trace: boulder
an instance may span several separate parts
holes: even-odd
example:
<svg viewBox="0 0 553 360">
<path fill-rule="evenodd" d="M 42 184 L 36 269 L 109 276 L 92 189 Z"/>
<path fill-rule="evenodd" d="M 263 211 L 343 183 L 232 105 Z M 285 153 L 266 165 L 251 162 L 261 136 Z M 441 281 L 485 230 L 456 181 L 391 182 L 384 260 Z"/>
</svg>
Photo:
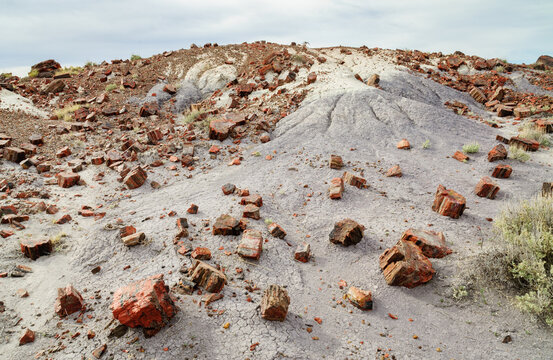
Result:
<svg viewBox="0 0 553 360">
<path fill-rule="evenodd" d="M 418 246 L 426 257 L 433 258 L 441 258 L 452 253 L 452 252 L 445 244 L 445 238 L 442 232 L 437 232 L 410 228 L 404 232 L 400 240 L 401 241 L 409 241 Z"/>
<path fill-rule="evenodd" d="M 501 144 L 497 144 L 488 154 L 488 161 L 491 162 L 502 160 L 506 159 L 508 154 L 506 148 Z"/>
<path fill-rule="evenodd" d="M 220 118 L 222 119 L 215 119 L 210 121 L 209 126 L 209 138 L 212 139 L 222 141 L 226 139 L 229 135 L 231 131 L 236 125 L 234 121 L 230 119 Z"/>
<path fill-rule="evenodd" d="M 208 264 L 198 260 L 197 259 L 190 271 L 190 277 L 192 281 L 199 286 L 203 287 L 207 291 L 212 293 L 216 293 L 221 291 L 226 283 L 226 277 L 223 273 L 212 266 Z"/>
<path fill-rule="evenodd" d="M 306 243 L 307 242 L 302 242 L 302 243 L 298 245 L 295 251 L 294 255 L 294 259 L 300 262 L 306 263 L 308 262 L 311 255 L 310 248 L 310 244 Z"/>
<path fill-rule="evenodd" d="M 84 301 L 82 297 L 78 291 L 71 285 L 68 285 L 64 288 L 58 288 L 58 295 L 55 304 L 55 311 L 60 317 L 64 317 L 73 313 L 80 311 L 84 308 Z"/>
<path fill-rule="evenodd" d="M 526 151 L 537 151 L 539 148 L 540 144 L 539 142 L 535 140 L 522 138 L 517 136 L 513 137 L 511 137 L 509 141 L 509 145 L 512 145 L 517 146 L 525 150 Z"/>
<path fill-rule="evenodd" d="M 370 291 L 365 291 L 353 286 L 349 288 L 349 289 L 346 295 L 347 298 L 350 302 L 352 304 L 358 308 L 365 311 L 368 310 L 372 310 L 373 307 L 372 294 Z"/>
<path fill-rule="evenodd" d="M 260 231 L 251 229 L 246 229 L 243 234 L 240 243 L 237 248 L 237 252 L 241 257 L 246 258 L 258 260 L 260 257 L 262 250 L 263 239 Z"/>
<path fill-rule="evenodd" d="M 342 194 L 344 190 L 344 181 L 342 178 L 336 177 L 338 178 L 333 178 L 330 182 L 329 193 L 329 197 L 332 199 L 340 199 L 342 198 Z"/>
<path fill-rule="evenodd" d="M 363 178 L 346 171 L 347 172 L 344 172 L 342 177 L 344 182 L 352 186 L 354 186 L 360 189 L 364 188 L 366 185 L 366 179 Z"/>
<path fill-rule="evenodd" d="M 341 157 L 337 155 L 331 155 L 330 160 L 330 168 L 335 169 L 341 169 L 343 166 L 343 161 Z"/>
<path fill-rule="evenodd" d="M 398 149 L 402 149 L 407 150 L 411 148 L 410 145 L 409 141 L 407 139 L 403 139 L 397 143 L 397 147 Z"/>
<path fill-rule="evenodd" d="M 28 329 L 26 329 L 25 333 L 21 336 L 19 342 L 19 346 L 29 343 L 31 343 L 35 341 L 35 334 L 32 330 Z"/>
<path fill-rule="evenodd" d="M 448 190 L 443 185 L 439 185 L 435 195 L 435 198 L 432 206 L 432 210 L 437 212 L 444 216 L 448 216 L 455 219 L 459 218 L 462 214 L 465 208 L 466 204 L 465 198 L 461 195 L 452 190 Z"/>
<path fill-rule="evenodd" d="M 267 320 L 274 321 L 283 321 L 285 320 L 290 302 L 290 297 L 285 289 L 278 285 L 270 285 L 264 292 L 263 297 L 261 301 L 261 312 L 262 318 Z"/>
<path fill-rule="evenodd" d="M 56 79 L 51 82 L 43 87 L 40 93 L 45 95 L 51 93 L 58 93 L 64 90 L 65 86 L 66 86 L 64 81 L 60 79 Z"/>
<path fill-rule="evenodd" d="M 239 235 L 242 230 L 240 226 L 240 222 L 238 220 L 227 214 L 223 214 L 217 218 L 212 231 L 214 235 Z"/>
<path fill-rule="evenodd" d="M 402 177 L 402 171 L 399 165 L 395 165 L 389 169 L 386 173 L 385 176 L 388 177 Z"/>
<path fill-rule="evenodd" d="M 334 227 L 329 236 L 330 242 L 344 246 L 348 246 L 353 245 L 358 243 L 362 240 L 363 236 L 364 227 L 351 219 L 345 219 L 336 223 Z"/>
<path fill-rule="evenodd" d="M 272 236 L 282 239 L 283 239 L 286 237 L 286 233 L 282 227 L 276 223 L 272 223 L 268 225 L 268 230 Z"/>
<path fill-rule="evenodd" d="M 147 173 L 138 165 L 131 169 L 123 181 L 125 185 L 126 185 L 128 189 L 135 189 L 140 187 L 143 185 L 147 178 Z"/>
<path fill-rule="evenodd" d="M 480 197 L 485 197 L 490 199 L 494 199 L 497 193 L 500 189 L 499 186 L 492 181 L 490 177 L 486 176 L 484 176 L 475 187 L 475 194 Z"/>
<path fill-rule="evenodd" d="M 512 172 L 512 168 L 510 165 L 500 164 L 494 168 L 494 169 L 492 173 L 492 177 L 499 178 L 509 178 Z"/>
<path fill-rule="evenodd" d="M 165 285 L 162 274 L 158 274 L 143 280 L 137 281 L 119 289 L 115 292 L 111 306 L 113 317 L 122 324 L 133 328 L 142 326 L 145 336 L 149 337 L 155 335 L 160 329 L 164 327 L 175 314 L 177 310 L 169 292 L 169 288 Z"/>
<path fill-rule="evenodd" d="M 384 251 L 380 258 L 380 267 L 383 272 L 386 281 L 388 285 L 397 286 L 404 286 L 408 288 L 413 288 L 431 280 L 435 272 L 430 261 L 422 252 L 421 248 L 411 241 L 400 240 L 396 245 L 391 248 Z"/>
<path fill-rule="evenodd" d="M 20 239 L 20 246 L 21 250 L 24 255 L 32 260 L 35 260 L 41 256 L 48 255 L 53 252 L 53 248 L 52 243 L 50 239 L 45 239 L 37 240 L 26 238 Z"/>
</svg>

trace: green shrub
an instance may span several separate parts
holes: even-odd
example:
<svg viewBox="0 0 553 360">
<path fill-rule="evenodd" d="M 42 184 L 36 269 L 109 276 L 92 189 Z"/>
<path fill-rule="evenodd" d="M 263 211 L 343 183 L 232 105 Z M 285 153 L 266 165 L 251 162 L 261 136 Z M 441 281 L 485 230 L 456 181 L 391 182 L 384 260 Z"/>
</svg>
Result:
<svg viewBox="0 0 553 360">
<path fill-rule="evenodd" d="M 37 69 L 32 69 L 28 74 L 29 77 L 33 78 L 39 75 L 37 74 L 39 73 Z"/>
<path fill-rule="evenodd" d="M 0 77 L 4 78 L 8 78 L 12 77 L 12 73 L 2 73 L 1 72 Z"/>
<path fill-rule="evenodd" d="M 69 105 L 61 109 L 56 110 L 55 113 L 58 118 L 58 119 L 69 122 L 72 121 L 74 112 L 81 108 L 81 105 L 76 104 L 74 105 Z"/>
<path fill-rule="evenodd" d="M 422 145 L 423 150 L 424 149 L 427 149 L 431 147 L 431 143 L 430 140 L 426 140 Z"/>
<path fill-rule="evenodd" d="M 517 289 L 516 303 L 522 310 L 535 315 L 553 327 L 553 196 L 545 197 L 537 196 L 529 200 L 524 200 L 518 203 L 507 205 L 493 225 L 498 237 L 497 246 L 499 251 L 502 255 L 500 262 L 505 266 L 507 271 L 510 275 L 513 287 Z"/>
<path fill-rule="evenodd" d="M 72 75 L 74 75 L 78 74 L 84 70 L 82 67 L 74 66 L 69 66 L 71 67 L 67 67 L 61 68 L 55 71 L 55 75 L 63 74 L 64 73 L 68 73 Z"/>
<path fill-rule="evenodd" d="M 206 112 L 203 110 L 196 110 L 194 111 L 188 111 L 184 113 L 182 120 L 182 124 L 185 125 L 192 123 L 202 115 Z"/>
<path fill-rule="evenodd" d="M 305 64 L 307 62 L 307 58 L 306 60 L 305 56 L 299 54 L 295 54 L 291 57 L 291 61 L 293 62 L 297 62 L 303 64 Z"/>
<path fill-rule="evenodd" d="M 519 130 L 519 136 L 523 138 L 528 139 L 534 140 L 538 142 L 544 146 L 551 146 L 551 141 L 550 136 L 546 133 L 545 129 L 540 128 L 534 124 L 528 122 L 522 126 Z"/>
<path fill-rule="evenodd" d="M 471 153 L 475 153 L 479 152 L 480 145 L 476 142 L 471 142 L 473 143 L 465 144 L 462 148 L 463 152 L 468 154 Z"/>
<path fill-rule="evenodd" d="M 142 58 L 140 55 L 134 54 L 132 55 L 131 55 L 130 59 L 131 61 L 143 59 Z"/>
<path fill-rule="evenodd" d="M 115 84 L 109 84 L 105 87 L 105 91 L 112 91 L 116 89 L 117 87 L 117 85 Z"/>
<path fill-rule="evenodd" d="M 508 157 L 511 159 L 517 160 L 521 162 L 525 162 L 529 160 L 530 160 L 530 156 L 524 149 L 520 147 L 515 145 L 511 145 L 510 147 L 509 145 L 509 153 Z"/>
</svg>

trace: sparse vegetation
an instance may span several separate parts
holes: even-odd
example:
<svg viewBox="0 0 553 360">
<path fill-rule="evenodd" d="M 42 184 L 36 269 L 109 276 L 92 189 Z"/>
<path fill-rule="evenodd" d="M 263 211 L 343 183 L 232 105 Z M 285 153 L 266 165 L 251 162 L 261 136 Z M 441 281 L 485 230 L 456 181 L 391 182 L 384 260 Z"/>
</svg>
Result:
<svg viewBox="0 0 553 360">
<path fill-rule="evenodd" d="M 72 121 L 74 112 L 81 108 L 81 105 L 76 104 L 74 105 L 69 105 L 61 109 L 55 110 L 55 114 L 58 118 L 58 119 L 69 122 Z"/>
<path fill-rule="evenodd" d="M 431 147 L 431 143 L 430 140 L 427 139 L 422 145 L 422 148 L 424 149 L 428 149 Z"/>
<path fill-rule="evenodd" d="M 553 197 L 545 197 L 537 196 L 531 199 L 507 206 L 496 221 L 494 227 L 498 235 L 497 244 L 497 253 L 494 260 L 504 267 L 502 273 L 509 276 L 510 284 L 517 290 L 516 303 L 522 310 L 535 315 L 553 327 L 553 211 Z"/>
<path fill-rule="evenodd" d="M 2 73 L 1 72 L 0 77 L 4 78 L 8 78 L 12 77 L 12 73 Z"/>
<path fill-rule="evenodd" d="M 468 291 L 466 286 L 464 285 L 458 285 L 460 286 L 453 287 L 452 290 L 452 297 L 456 300 L 461 300 L 467 297 L 468 297 Z"/>
<path fill-rule="evenodd" d="M 105 91 L 112 91 L 116 89 L 117 87 L 117 85 L 115 84 L 109 84 L 105 87 Z"/>
<path fill-rule="evenodd" d="M 130 59 L 131 61 L 143 59 L 142 58 L 140 55 L 134 54 L 132 55 L 131 55 Z"/>
<path fill-rule="evenodd" d="M 530 160 L 530 155 L 522 148 L 518 146 L 512 145 L 510 146 L 509 147 L 509 153 L 508 157 L 511 159 L 517 160 L 521 162 L 525 162 L 529 160 Z"/>
<path fill-rule="evenodd" d="M 500 65 L 501 66 L 496 66 L 495 65 L 494 70 L 499 73 L 504 73 L 505 71 L 505 67 Z"/>
<path fill-rule="evenodd" d="M 91 61 L 87 61 L 85 65 L 85 67 L 90 67 L 99 65 L 96 63 Z"/>
<path fill-rule="evenodd" d="M 57 75 L 67 73 L 74 75 L 78 74 L 84 70 L 82 67 L 76 66 L 69 66 L 71 67 L 66 67 L 59 69 L 55 71 L 55 75 Z"/>
<path fill-rule="evenodd" d="M 184 113 L 181 121 L 183 125 L 187 125 L 194 122 L 195 121 L 202 115 L 206 112 L 203 110 L 196 110 L 194 111 L 188 111 Z"/>
<path fill-rule="evenodd" d="M 551 139 L 549 135 L 545 131 L 545 130 L 538 127 L 534 124 L 528 122 L 522 126 L 519 130 L 520 132 L 519 136 L 526 139 L 534 140 L 538 142 L 544 146 L 551 146 Z"/>
<path fill-rule="evenodd" d="M 297 62 L 303 64 L 305 64 L 307 62 L 307 58 L 306 60 L 305 56 L 299 54 L 295 54 L 291 57 L 291 61 L 293 62 Z"/>
<path fill-rule="evenodd" d="M 462 149 L 464 153 L 469 154 L 474 153 L 478 153 L 479 151 L 480 146 L 479 143 L 475 142 L 474 142 L 467 144 L 463 145 Z"/>
<path fill-rule="evenodd" d="M 198 123 L 197 127 L 207 133 L 208 131 L 209 133 L 209 125 L 212 120 L 215 120 L 215 117 L 208 117 Z"/>
<path fill-rule="evenodd" d="M 39 72 L 38 71 L 37 69 L 32 69 L 28 74 L 28 76 L 32 78 L 37 77 Z"/>
</svg>

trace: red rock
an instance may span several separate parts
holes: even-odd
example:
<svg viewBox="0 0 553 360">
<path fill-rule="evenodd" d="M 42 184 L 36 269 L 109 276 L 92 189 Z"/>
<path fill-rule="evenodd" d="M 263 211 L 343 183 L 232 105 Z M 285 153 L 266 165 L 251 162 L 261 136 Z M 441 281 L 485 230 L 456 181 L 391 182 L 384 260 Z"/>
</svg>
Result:
<svg viewBox="0 0 553 360">
<path fill-rule="evenodd" d="M 317 80 L 317 76 L 316 73 L 312 72 L 310 74 L 309 72 L 307 79 L 307 83 L 308 85 L 313 83 Z"/>
<path fill-rule="evenodd" d="M 251 218 L 256 220 L 260 220 L 259 207 L 253 204 L 249 204 L 245 206 L 243 210 L 243 217 L 247 218 Z"/>
<path fill-rule="evenodd" d="M 237 254 L 241 256 L 241 257 L 258 260 L 261 254 L 262 250 L 263 239 L 260 231 L 251 229 L 245 229 L 240 242 L 237 248 Z"/>
<path fill-rule="evenodd" d="M 214 235 L 239 235 L 242 230 L 240 227 L 240 222 L 231 216 L 226 214 L 223 214 L 217 218 L 212 231 Z"/>
<path fill-rule="evenodd" d="M 285 320 L 290 302 L 290 298 L 286 290 L 278 285 L 270 285 L 264 292 L 263 297 L 261 301 L 261 312 L 262 318 L 267 320 L 274 321 L 283 321 Z"/>
<path fill-rule="evenodd" d="M 32 330 L 28 329 L 27 328 L 25 332 L 22 336 L 19 341 L 19 344 L 20 346 L 28 343 L 31 343 L 35 341 L 35 334 Z"/>
<path fill-rule="evenodd" d="M 525 150 L 526 151 L 536 151 L 539 149 L 540 143 L 534 140 L 522 138 L 520 137 L 512 137 L 509 141 L 509 145 L 514 145 L 519 147 Z"/>
<path fill-rule="evenodd" d="M 198 206 L 194 204 L 191 204 L 187 211 L 188 213 L 193 214 L 197 214 L 198 210 Z"/>
<path fill-rule="evenodd" d="M 484 176 L 479 182 L 476 186 L 475 190 L 475 194 L 480 197 L 485 197 L 490 199 L 494 199 L 497 193 L 500 189 L 497 185 L 498 184 L 493 183 L 491 179 L 487 176 Z"/>
<path fill-rule="evenodd" d="M 6 238 L 10 236 L 14 235 L 14 232 L 9 230 L 5 230 L 4 229 L 0 230 L 0 235 L 2 238 Z"/>
<path fill-rule="evenodd" d="M 342 194 L 344 190 L 344 182 L 342 178 L 333 178 L 330 183 L 329 193 L 329 197 L 332 199 L 340 199 L 342 198 Z"/>
<path fill-rule="evenodd" d="M 439 185 L 436 193 L 434 202 L 432 206 L 432 210 L 437 212 L 444 216 L 448 216 L 455 219 L 459 218 L 462 214 L 465 208 L 466 204 L 465 198 L 461 195 L 452 190 L 447 189 L 441 185 Z"/>
<path fill-rule="evenodd" d="M 283 239 L 285 238 L 287 234 L 286 233 L 282 227 L 276 223 L 272 223 L 268 225 L 268 230 L 271 235 L 278 238 Z"/>
<path fill-rule="evenodd" d="M 413 288 L 431 280 L 435 272 L 430 261 L 422 252 L 421 248 L 417 246 L 414 242 L 400 240 L 396 245 L 391 248 L 384 251 L 380 258 L 380 266 L 383 272 L 386 281 L 388 285 L 397 286 L 404 286 L 408 288 Z"/>
<path fill-rule="evenodd" d="M 36 70 L 38 73 L 37 77 L 40 78 L 49 77 L 53 77 L 56 70 L 61 68 L 61 65 L 53 59 L 49 59 L 38 63 L 32 66 L 31 68 L 32 70 Z"/>
<path fill-rule="evenodd" d="M 360 189 L 364 188 L 366 185 L 366 179 L 357 176 L 352 174 L 352 173 L 345 171 L 342 177 L 345 183 L 350 184 L 348 185 L 354 186 Z"/>
<path fill-rule="evenodd" d="M 508 106 L 500 104 L 501 105 L 498 105 L 496 109 L 498 118 L 499 117 L 504 117 L 513 115 L 513 108 L 510 106 Z"/>
<path fill-rule="evenodd" d="M 55 223 L 59 225 L 64 224 L 72 220 L 71 216 L 68 214 L 66 214 L 56 221 L 57 222 Z"/>
<path fill-rule="evenodd" d="M 148 102 L 143 104 L 138 114 L 142 117 L 146 117 L 158 114 L 159 110 L 159 106 L 157 102 L 153 101 L 154 102 Z"/>
<path fill-rule="evenodd" d="M 223 119 L 215 119 L 210 121 L 209 128 L 209 138 L 212 139 L 222 141 L 226 139 L 229 135 L 231 130 L 237 125 L 233 120 L 227 119 L 221 118 Z"/>
<path fill-rule="evenodd" d="M 215 154 L 219 153 L 220 149 L 218 146 L 214 145 L 212 145 L 209 150 L 208 152 L 211 154 Z"/>
<path fill-rule="evenodd" d="M 138 327 L 142 327 L 146 336 L 149 337 L 155 335 L 160 329 L 164 327 L 175 314 L 177 310 L 169 292 L 169 288 L 165 285 L 162 273 L 139 281 L 135 282 L 117 290 L 114 295 L 111 307 L 114 318 L 122 324 L 133 328 Z"/>
<path fill-rule="evenodd" d="M 125 79 L 121 81 L 124 88 L 129 88 L 133 89 L 136 88 L 136 82 L 133 80 L 129 79 Z"/>
<path fill-rule="evenodd" d="M 212 256 L 210 251 L 208 248 L 202 247 L 196 247 L 192 253 L 191 252 L 191 256 L 193 259 L 202 260 L 210 260 Z"/>
<path fill-rule="evenodd" d="M 126 236 L 121 239 L 124 245 L 129 247 L 138 245 L 139 244 L 144 242 L 146 237 L 144 233 L 142 232 L 136 232 Z"/>
<path fill-rule="evenodd" d="M 330 162 L 330 168 L 335 169 L 341 169 L 343 166 L 343 161 L 341 157 L 337 155 L 331 155 Z"/>
<path fill-rule="evenodd" d="M 542 119 L 538 119 L 536 122 L 536 124 L 539 128 L 544 130 L 547 133 L 553 133 L 553 120 Z"/>
<path fill-rule="evenodd" d="M 263 133 L 259 138 L 262 143 L 266 143 L 270 141 L 271 139 L 270 140 L 270 135 L 267 133 Z"/>
<path fill-rule="evenodd" d="M 241 198 L 240 204 L 243 205 L 253 204 L 257 206 L 258 207 L 262 207 L 263 203 L 261 195 L 253 194 Z"/>
<path fill-rule="evenodd" d="M 386 177 L 402 177 L 402 171 L 399 165 L 395 165 L 386 172 Z"/>
<path fill-rule="evenodd" d="M 368 86 L 377 87 L 378 87 L 380 80 L 380 78 L 378 74 L 372 74 L 368 79 L 366 83 Z"/>
<path fill-rule="evenodd" d="M 120 237 L 123 238 L 136 233 L 137 231 L 135 227 L 133 226 L 127 225 L 129 226 L 125 226 L 120 229 Z"/>
<path fill-rule="evenodd" d="M 161 131 L 158 129 L 154 129 L 154 130 L 147 132 L 147 134 L 149 141 L 150 144 L 156 144 L 161 140 L 163 139 L 163 135 Z"/>
<path fill-rule="evenodd" d="M 505 89 L 502 87 L 498 87 L 495 91 L 490 98 L 490 101 L 502 101 L 505 95 Z"/>
<path fill-rule="evenodd" d="M 213 293 L 217 293 L 221 291 L 226 283 L 227 280 L 225 275 L 220 271 L 213 267 L 201 261 L 197 260 L 193 266 L 190 271 L 190 277 L 193 282 L 199 286 L 203 287 L 207 291 Z"/>
<path fill-rule="evenodd" d="M 51 164 L 47 162 L 45 162 L 38 164 L 36 167 L 37 171 L 39 174 L 50 171 L 51 167 Z"/>
<path fill-rule="evenodd" d="M 236 89 L 236 94 L 241 97 L 247 96 L 251 93 L 253 92 L 255 84 L 242 84 L 242 85 L 238 85 Z"/>
<path fill-rule="evenodd" d="M 60 317 L 64 317 L 73 313 L 80 311 L 84 308 L 84 301 L 82 297 L 78 291 L 71 285 L 68 285 L 64 288 L 58 288 L 58 296 L 55 303 L 55 311 Z"/>
<path fill-rule="evenodd" d="M 107 344 L 104 344 L 102 345 L 94 350 L 93 350 L 92 354 L 96 359 L 100 359 L 103 355 L 107 349 Z"/>
<path fill-rule="evenodd" d="M 408 241 L 412 242 L 419 247 L 425 256 L 431 258 L 441 258 L 452 253 L 452 252 L 445 244 L 445 238 L 442 232 L 438 232 L 422 230 L 410 228 L 403 233 L 400 241 Z"/>
<path fill-rule="evenodd" d="M 410 145 L 409 141 L 406 139 L 402 139 L 401 141 L 397 143 L 397 147 L 398 149 L 402 149 L 407 150 L 411 148 Z"/>
<path fill-rule="evenodd" d="M 349 300 L 351 304 L 362 310 L 372 310 L 373 306 L 372 293 L 369 291 L 365 291 L 353 286 L 349 288 L 349 289 L 346 295 L 347 299 Z"/>
<path fill-rule="evenodd" d="M 306 263 L 308 262 L 311 255 L 310 249 L 310 245 L 306 242 L 302 242 L 302 243 L 298 245 L 295 251 L 294 256 L 295 260 L 299 261 L 300 262 Z"/>
<path fill-rule="evenodd" d="M 52 93 L 58 93 L 64 90 L 66 86 L 65 82 L 64 81 L 60 79 L 56 79 L 51 82 L 43 87 L 40 92 L 42 93 L 40 94 L 46 95 Z"/>
<path fill-rule="evenodd" d="M 508 154 L 506 148 L 501 144 L 497 144 L 488 154 L 488 161 L 490 162 L 494 162 L 494 161 L 506 159 Z"/>
<path fill-rule="evenodd" d="M 25 151 L 22 149 L 14 147 L 7 147 L 5 148 L 4 149 L 4 159 L 8 161 L 19 163 L 25 159 Z"/>
<path fill-rule="evenodd" d="M 20 245 L 22 253 L 27 257 L 33 260 L 35 260 L 41 256 L 48 255 L 53 252 L 53 247 L 51 242 L 49 239 L 35 240 L 29 238 L 20 240 Z"/>
<path fill-rule="evenodd" d="M 138 165 L 131 169 L 130 171 L 124 179 L 123 181 L 125 185 L 126 185 L 128 189 L 135 189 L 140 187 L 143 185 L 147 178 L 147 173 Z"/>
<path fill-rule="evenodd" d="M 492 175 L 492 177 L 499 178 L 509 178 L 512 172 L 512 167 L 508 165 L 502 164 L 498 164 L 494 169 Z"/>
<path fill-rule="evenodd" d="M 457 160 L 461 162 L 467 162 L 469 159 L 469 157 L 463 153 L 459 151 L 456 151 L 452 157 Z"/>
<path fill-rule="evenodd" d="M 74 172 L 65 171 L 58 174 L 56 176 L 58 179 L 58 186 L 62 187 L 63 188 L 69 188 L 77 184 L 81 178 L 79 174 L 75 174 Z"/>
<path fill-rule="evenodd" d="M 362 240 L 363 236 L 364 227 L 351 219 L 345 219 L 335 223 L 334 227 L 329 236 L 330 242 L 344 246 L 348 246 L 357 244 Z"/>
<path fill-rule="evenodd" d="M 233 184 L 227 183 L 222 186 L 222 190 L 224 194 L 224 195 L 228 195 L 234 193 L 235 189 L 236 191 L 236 186 Z"/>
<path fill-rule="evenodd" d="M 532 113 L 531 109 L 523 107 L 515 107 L 513 110 L 514 115 L 515 117 L 524 118 L 528 117 L 532 115 Z"/>
<path fill-rule="evenodd" d="M 469 95 L 476 101 L 483 104 L 487 101 L 485 94 L 479 88 L 475 87 L 474 87 L 469 91 Z"/>
<path fill-rule="evenodd" d="M 34 134 L 29 137 L 29 141 L 31 144 L 39 146 L 44 144 L 43 136 L 39 134 Z"/>
<path fill-rule="evenodd" d="M 447 64 L 450 68 L 455 69 L 459 68 L 461 65 L 465 64 L 464 60 L 463 60 L 457 56 L 449 56 L 446 60 Z"/>
</svg>

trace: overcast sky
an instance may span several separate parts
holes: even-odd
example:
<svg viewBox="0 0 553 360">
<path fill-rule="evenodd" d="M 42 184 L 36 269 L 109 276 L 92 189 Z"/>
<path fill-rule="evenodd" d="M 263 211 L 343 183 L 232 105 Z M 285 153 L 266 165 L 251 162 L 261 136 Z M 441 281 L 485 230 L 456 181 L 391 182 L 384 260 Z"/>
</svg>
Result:
<svg viewBox="0 0 553 360">
<path fill-rule="evenodd" d="M 459 50 L 467 54 L 503 58 L 516 63 L 532 63 L 542 54 L 553 55 L 553 0 L 364 0 L 274 0 L 270 1 L 222 0 L 95 0 L 81 1 L 59 0 L 0 0 L 0 71 L 18 68 L 19 73 L 28 71 L 27 67 L 42 60 L 54 58 L 63 65 L 81 65 L 86 62 L 129 58 L 132 53 L 145 57 L 168 50 L 188 48 L 192 42 L 201 45 L 209 41 L 223 44 L 249 42 L 261 40 L 283 43 L 308 41 L 311 47 L 340 45 L 408 49 L 449 53 Z"/>
</svg>

